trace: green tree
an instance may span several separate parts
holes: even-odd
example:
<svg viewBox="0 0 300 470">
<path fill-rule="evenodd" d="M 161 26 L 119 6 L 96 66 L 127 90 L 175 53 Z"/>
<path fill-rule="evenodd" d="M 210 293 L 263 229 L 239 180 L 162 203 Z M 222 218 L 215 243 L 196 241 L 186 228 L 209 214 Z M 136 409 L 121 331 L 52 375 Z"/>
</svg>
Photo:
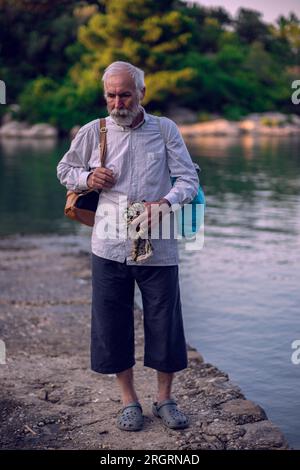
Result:
<svg viewBox="0 0 300 470">
<path fill-rule="evenodd" d="M 129 61 L 145 70 L 147 91 L 145 102 L 149 111 L 167 112 L 170 104 L 182 105 L 201 112 L 225 114 L 229 118 L 235 119 L 249 112 L 273 109 L 286 109 L 289 102 L 291 77 L 297 76 L 297 65 L 299 61 L 299 19 L 294 15 L 280 18 L 276 24 L 271 25 L 264 22 L 259 12 L 242 8 L 234 19 L 222 8 L 206 8 L 198 4 L 177 0 L 103 0 L 61 1 L 7 0 L 0 0 L 0 78 L 7 83 L 9 99 L 21 103 L 21 117 L 34 122 L 49 121 L 65 132 L 75 124 L 83 124 L 89 120 L 104 115 L 106 107 L 102 91 L 101 75 L 106 67 L 115 60 Z"/>
<path fill-rule="evenodd" d="M 269 34 L 269 30 L 267 25 L 262 21 L 262 14 L 258 11 L 242 8 L 241 8 L 238 13 L 236 21 L 236 25 L 235 29 L 242 42 L 251 43 L 255 41 L 265 42 Z"/>
<path fill-rule="evenodd" d="M 8 102 L 14 102 L 18 95 L 24 88 L 26 83 L 40 75 L 50 77 L 57 81 L 65 77 L 70 67 L 74 62 L 74 49 L 72 57 L 72 46 L 76 41 L 78 27 L 86 22 L 90 16 L 98 10 L 97 3 L 90 11 L 89 17 L 81 13 L 82 9 L 78 7 L 78 2 L 65 0 L 55 0 L 51 2 L 44 0 L 38 2 L 31 0 L 0 0 L 0 76 L 8 85 Z M 77 55 L 78 60 L 82 53 L 83 47 Z"/>
<path fill-rule="evenodd" d="M 50 78 L 44 77 L 40 77 L 28 83 L 20 97 L 21 112 L 19 117 L 32 123 L 37 122 L 48 122 L 53 125 L 58 127 L 61 131 L 65 132 L 75 125 L 82 125 L 91 120 L 105 115 L 106 111 L 101 105 L 100 94 L 99 88 L 96 83 L 93 87 L 75 88 L 73 83 L 67 79 L 59 84 Z"/>
<path fill-rule="evenodd" d="M 300 61 L 300 20 L 295 14 L 291 13 L 289 17 L 285 18 L 284 16 L 280 16 L 277 23 L 278 23 L 279 29 L 277 33 L 278 36 L 289 44 L 292 53 L 294 57 L 294 63 L 299 65 Z"/>
<path fill-rule="evenodd" d="M 148 88 L 148 96 L 146 100 L 152 108 L 156 108 L 158 104 L 163 108 L 169 100 L 179 95 L 183 88 L 188 92 L 191 81 L 194 75 L 193 67 L 182 67 L 182 60 L 186 54 L 197 47 L 195 40 L 197 36 L 196 32 L 197 22 L 178 8 L 184 3 L 172 0 L 161 2 L 153 0 L 111 0 L 105 2 L 105 12 L 94 15 L 87 24 L 79 28 L 79 41 L 85 48 L 87 52 L 83 54 L 80 64 L 76 64 L 71 73 L 72 78 L 78 85 L 90 83 L 99 78 L 106 67 L 115 60 L 129 61 L 144 69 L 146 73 L 146 84 Z"/>
</svg>

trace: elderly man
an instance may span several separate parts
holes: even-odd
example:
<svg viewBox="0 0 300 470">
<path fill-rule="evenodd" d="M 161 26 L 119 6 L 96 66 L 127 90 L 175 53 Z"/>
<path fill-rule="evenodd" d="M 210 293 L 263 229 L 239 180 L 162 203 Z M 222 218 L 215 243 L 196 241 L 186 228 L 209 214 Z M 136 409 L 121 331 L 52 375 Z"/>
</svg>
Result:
<svg viewBox="0 0 300 470">
<path fill-rule="evenodd" d="M 171 390 L 174 373 L 187 367 L 187 356 L 182 317 L 178 273 L 178 257 L 176 236 L 151 238 L 152 256 L 146 257 L 142 263 L 132 259 L 132 240 L 118 236 L 122 223 L 120 219 L 115 237 L 100 236 L 99 226 L 103 218 L 103 208 L 119 209 L 123 198 L 130 202 L 145 201 L 147 210 L 132 222 L 139 228 L 153 230 L 153 209 L 162 213 L 163 217 L 176 205 L 182 205 L 191 201 L 198 191 L 198 176 L 189 154 L 177 127 L 170 119 L 147 114 L 140 103 L 145 95 L 144 72 L 131 64 L 118 61 L 107 67 L 103 76 L 105 96 L 109 115 L 106 119 L 107 137 L 107 150 L 105 167 L 99 167 L 99 119 L 95 120 L 83 126 L 74 139 L 69 150 L 58 164 L 57 172 L 60 182 L 69 189 L 80 191 L 90 188 L 101 190 L 92 236 L 92 284 L 91 369 L 99 373 L 115 374 L 121 391 L 123 406 L 116 422 L 121 430 L 134 431 L 142 429 L 143 423 L 142 408 L 135 389 L 133 377 L 134 355 L 134 320 L 133 313 L 135 280 L 142 292 L 145 340 L 144 365 L 157 370 L 158 390 L 156 401 L 152 405 L 153 414 L 161 419 L 166 426 L 173 429 L 181 429 L 188 426 L 188 419 L 171 396 Z M 175 185 L 171 185 L 170 176 L 176 177 Z"/>
</svg>

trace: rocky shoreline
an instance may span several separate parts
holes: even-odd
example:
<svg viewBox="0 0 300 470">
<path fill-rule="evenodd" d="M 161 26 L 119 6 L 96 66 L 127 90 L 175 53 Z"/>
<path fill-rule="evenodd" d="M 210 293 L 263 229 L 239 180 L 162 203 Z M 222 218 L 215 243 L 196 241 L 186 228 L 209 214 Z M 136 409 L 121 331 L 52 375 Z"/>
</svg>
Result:
<svg viewBox="0 0 300 470">
<path fill-rule="evenodd" d="M 271 113 L 254 113 L 239 121 L 231 121 L 221 118 L 216 119 L 209 121 L 180 126 L 181 133 L 185 137 L 212 136 L 226 136 L 237 137 L 243 135 L 276 137 L 299 136 L 300 134 L 300 117 L 294 114 L 288 116 L 281 113 L 269 112 Z"/>
<path fill-rule="evenodd" d="M 300 117 L 295 114 L 287 115 L 277 112 L 254 113 L 238 121 L 230 121 L 221 117 L 216 116 L 205 122 L 197 122 L 197 114 L 187 109 L 182 108 L 171 114 L 170 117 L 179 125 L 181 133 L 184 137 L 215 136 L 228 136 L 235 137 L 243 135 L 278 137 L 285 137 L 289 136 L 300 135 Z M 20 122 L 12 119 L 9 113 L 3 119 L 0 128 L 0 137 L 8 139 L 56 139 L 59 135 L 59 130 L 47 123 L 42 123 L 31 125 L 25 122 Z M 70 130 L 70 138 L 73 139 L 81 126 L 77 125 Z"/>
<path fill-rule="evenodd" d="M 13 121 L 13 120 L 3 124 L 0 128 L 0 137 L 9 138 L 15 139 L 14 138 L 37 139 L 56 139 L 58 136 L 58 130 L 54 127 L 46 123 L 42 123 L 33 125 L 32 126 L 25 122 Z"/>
<path fill-rule="evenodd" d="M 189 348 L 189 367 L 176 375 L 174 386 L 174 396 L 190 417 L 191 425 L 187 430 L 173 431 L 165 428 L 160 421 L 151 415 L 151 404 L 155 394 L 155 371 L 143 367 L 143 346 L 142 311 L 135 309 L 136 333 L 136 365 L 135 370 L 136 384 L 145 415 L 145 425 L 143 431 L 136 433 L 121 432 L 115 425 L 116 417 L 122 406 L 113 375 L 98 375 L 89 370 L 89 334 L 91 282 L 89 250 L 83 247 L 80 236 L 54 236 L 15 236 L 0 238 L 0 261 L 1 265 L 0 338 L 6 344 L 6 364 L 0 364 L 1 383 L 0 400 L 0 445 L 2 449 L 162 449 L 166 450 L 227 449 L 289 449 L 288 445 L 281 431 L 269 420 L 261 407 L 246 399 L 239 387 L 230 381 L 228 375 L 212 365 L 205 362 L 196 350 Z"/>
</svg>

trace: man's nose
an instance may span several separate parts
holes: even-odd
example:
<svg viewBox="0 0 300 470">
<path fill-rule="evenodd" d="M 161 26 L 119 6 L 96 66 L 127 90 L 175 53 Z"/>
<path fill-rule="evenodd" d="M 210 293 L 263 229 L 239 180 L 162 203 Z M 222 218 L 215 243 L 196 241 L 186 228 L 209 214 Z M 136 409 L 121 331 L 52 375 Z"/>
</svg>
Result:
<svg viewBox="0 0 300 470">
<path fill-rule="evenodd" d="M 118 96 L 116 96 L 115 99 L 115 108 L 119 109 L 123 107 L 122 99 Z"/>
</svg>

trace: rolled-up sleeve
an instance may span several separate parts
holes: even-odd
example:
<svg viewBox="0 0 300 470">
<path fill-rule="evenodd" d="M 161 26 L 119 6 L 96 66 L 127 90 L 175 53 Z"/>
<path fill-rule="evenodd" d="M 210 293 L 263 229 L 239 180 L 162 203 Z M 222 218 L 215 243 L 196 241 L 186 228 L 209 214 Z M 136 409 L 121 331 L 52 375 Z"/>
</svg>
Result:
<svg viewBox="0 0 300 470">
<path fill-rule="evenodd" d="M 164 136 L 167 155 L 167 160 L 171 178 L 175 176 L 176 180 L 171 190 L 163 197 L 169 201 L 171 205 L 176 204 L 183 205 L 191 202 L 198 192 L 199 182 L 198 175 L 193 162 L 178 128 L 174 122 L 167 118 L 161 118 L 161 126 Z"/>
<path fill-rule="evenodd" d="M 90 125 L 88 128 L 84 125 L 78 132 L 74 139 L 72 140 L 70 148 L 65 154 L 58 164 L 57 167 L 57 176 L 61 184 L 65 186 L 68 189 L 79 192 L 88 188 L 87 183 L 87 178 L 90 173 L 89 162 L 93 148 L 95 136 L 93 129 Z"/>
</svg>

